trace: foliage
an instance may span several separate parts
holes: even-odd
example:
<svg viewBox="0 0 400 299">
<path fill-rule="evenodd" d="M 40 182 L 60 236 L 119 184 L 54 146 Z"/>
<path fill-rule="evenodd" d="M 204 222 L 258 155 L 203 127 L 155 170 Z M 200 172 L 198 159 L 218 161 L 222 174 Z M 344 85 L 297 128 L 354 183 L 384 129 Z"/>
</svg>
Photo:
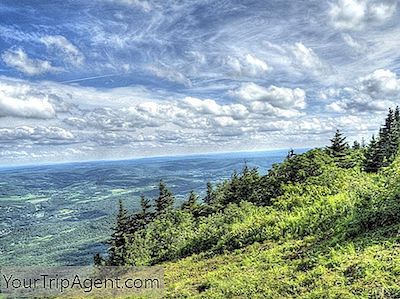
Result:
<svg viewBox="0 0 400 299">
<path fill-rule="evenodd" d="M 188 297 L 211 298 L 400 298 L 400 269 L 396 263 L 400 262 L 400 250 L 398 246 L 400 226 L 400 156 L 394 153 L 398 146 L 393 136 L 400 117 L 398 109 L 390 113 L 378 139 L 373 139 L 368 147 L 357 143 L 350 149 L 338 130 L 327 149 L 314 149 L 302 154 L 289 153 L 284 162 L 273 165 L 265 176 L 245 165 L 241 172 L 234 172 L 230 179 L 215 186 L 207 183 L 207 196 L 199 203 L 197 195 L 192 191 L 180 209 L 172 209 L 173 195 L 161 181 L 155 207 L 156 214 L 149 212 L 149 202 L 142 198 L 142 211 L 127 218 L 121 205 L 108 261 L 113 264 L 148 265 L 163 263 L 166 270 L 167 297 L 182 298 Z M 372 167 L 372 161 L 380 162 L 374 172 L 368 168 L 363 169 L 362 165 Z M 120 260 L 115 247 L 123 254 Z M 102 263 L 102 258 L 96 255 L 96 260 Z"/>
<path fill-rule="evenodd" d="M 399 148 L 400 138 L 400 108 L 397 106 L 394 112 L 390 108 L 386 118 L 384 126 L 380 129 L 379 134 L 377 140 L 373 137 L 367 149 L 366 155 L 366 159 L 364 163 L 364 167 L 366 171 L 371 172 L 377 172 L 380 168 L 388 166 L 395 158 Z"/>
<path fill-rule="evenodd" d="M 340 131 L 341 130 L 336 130 L 335 136 L 329 141 L 331 141 L 331 145 L 327 147 L 328 153 L 333 157 L 336 164 L 340 167 L 345 167 L 345 168 L 349 166 L 347 162 L 347 153 L 349 149 L 349 146 L 346 140 L 346 139 Z M 355 147 L 357 148 L 357 144 Z"/>
<path fill-rule="evenodd" d="M 161 180 L 159 184 L 159 195 L 157 199 L 156 200 L 155 212 L 157 216 L 161 215 L 167 212 L 168 212 L 168 210 L 172 209 L 175 199 L 172 193 L 168 188 L 165 183 Z"/>
</svg>

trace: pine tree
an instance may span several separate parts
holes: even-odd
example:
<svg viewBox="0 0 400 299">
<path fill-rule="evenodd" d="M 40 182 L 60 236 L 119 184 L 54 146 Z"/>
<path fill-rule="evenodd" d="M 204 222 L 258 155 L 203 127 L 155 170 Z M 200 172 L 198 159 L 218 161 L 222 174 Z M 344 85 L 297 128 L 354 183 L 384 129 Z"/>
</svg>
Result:
<svg viewBox="0 0 400 299">
<path fill-rule="evenodd" d="M 194 191 L 192 190 L 189 195 L 188 199 L 182 205 L 181 209 L 185 211 L 192 212 L 196 209 L 198 197 Z"/>
<path fill-rule="evenodd" d="M 105 265 L 105 261 L 103 257 L 99 254 L 101 253 L 96 253 L 93 258 L 93 262 L 95 266 L 103 266 Z"/>
<path fill-rule="evenodd" d="M 141 209 L 137 215 L 138 225 L 140 229 L 143 229 L 147 224 L 151 222 L 153 217 L 153 213 L 151 211 L 151 207 L 152 207 L 149 199 L 147 198 L 142 194 L 140 198 L 140 205 Z"/>
<path fill-rule="evenodd" d="M 385 120 L 385 124 L 384 124 L 383 128 L 381 128 L 379 136 L 379 153 L 382 157 L 382 166 L 387 166 L 389 163 L 390 159 L 393 154 L 393 144 L 392 146 L 394 135 L 393 137 L 394 121 L 394 115 L 393 110 L 389 108 L 388 114 Z"/>
<path fill-rule="evenodd" d="M 348 144 L 346 141 L 346 137 L 344 137 L 342 133 L 337 129 L 334 136 L 330 141 L 331 141 L 331 145 L 327 147 L 327 149 L 329 153 L 334 159 L 336 163 L 339 167 L 346 167 L 346 157 L 348 152 L 348 148 L 349 148 Z"/>
<path fill-rule="evenodd" d="M 394 114 L 394 120 L 395 128 L 399 133 L 400 135 L 400 110 L 399 106 L 396 106 L 396 108 Z"/>
<path fill-rule="evenodd" d="M 373 135 L 365 153 L 365 158 L 364 167 L 365 171 L 370 172 L 376 172 L 381 167 L 382 163 L 381 159 L 381 155 L 378 154 L 379 150 L 379 145 L 377 140 L 376 140 L 374 135 Z"/>
<path fill-rule="evenodd" d="M 126 210 L 123 205 L 121 198 L 119 201 L 119 209 L 117 217 L 116 225 L 114 228 L 111 239 L 109 242 L 110 246 L 109 251 L 109 258 L 108 263 L 110 266 L 114 266 L 123 265 L 124 263 L 125 250 L 127 231 L 128 233 L 128 225 L 129 219 L 128 214 Z"/>
<path fill-rule="evenodd" d="M 374 172 L 378 171 L 381 167 L 385 167 L 389 165 L 393 160 L 399 148 L 400 133 L 400 112 L 397 106 L 395 110 L 389 109 L 387 117 L 385 118 L 385 122 L 384 126 L 380 128 L 379 132 L 379 136 L 377 140 L 373 140 L 367 150 L 365 164 L 365 170 L 370 172 Z"/>
<path fill-rule="evenodd" d="M 391 129 L 389 133 L 389 138 L 388 151 L 389 149 L 388 155 L 388 159 L 389 161 L 393 161 L 398 151 L 399 146 L 400 142 L 400 111 L 399 106 L 397 106 L 394 112 L 391 127 Z"/>
<path fill-rule="evenodd" d="M 360 143 L 359 143 L 356 139 L 353 143 L 352 149 L 357 150 L 359 150 L 361 147 Z"/>
<path fill-rule="evenodd" d="M 157 199 L 156 200 L 156 216 L 159 216 L 166 213 L 168 210 L 172 209 L 175 199 L 172 193 L 167 187 L 165 183 L 161 180 L 159 184 L 159 195 Z"/>
<path fill-rule="evenodd" d="M 203 200 L 206 204 L 212 204 L 215 200 L 215 196 L 212 184 L 210 183 L 212 182 L 207 182 L 207 188 L 206 195 Z"/>
<path fill-rule="evenodd" d="M 252 202 L 257 202 L 258 200 L 258 195 L 257 191 L 259 190 L 259 181 L 260 177 L 257 169 L 255 168 L 249 168 L 246 163 L 239 178 L 239 182 L 240 182 L 239 186 L 238 195 L 238 201 L 244 200 Z"/>
<path fill-rule="evenodd" d="M 241 184 L 239 176 L 236 170 L 235 169 L 228 184 L 227 190 L 225 195 L 223 204 L 228 205 L 226 204 L 233 203 L 238 203 L 240 200 L 240 186 Z"/>
</svg>

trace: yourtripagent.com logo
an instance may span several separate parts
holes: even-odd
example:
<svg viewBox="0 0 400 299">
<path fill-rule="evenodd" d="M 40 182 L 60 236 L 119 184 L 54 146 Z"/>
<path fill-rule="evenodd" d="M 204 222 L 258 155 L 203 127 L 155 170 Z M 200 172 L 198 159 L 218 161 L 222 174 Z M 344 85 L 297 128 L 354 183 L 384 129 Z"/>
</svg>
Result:
<svg viewBox="0 0 400 299">
<path fill-rule="evenodd" d="M 162 297 L 164 285 L 163 270 L 161 267 L 55 267 L 2 267 L 0 270 L 0 290 L 3 295 L 11 297 L 49 297 L 53 296 L 73 298 L 74 297 L 91 296 L 109 298 L 135 294 L 140 295 L 149 295 L 156 297 Z"/>
</svg>

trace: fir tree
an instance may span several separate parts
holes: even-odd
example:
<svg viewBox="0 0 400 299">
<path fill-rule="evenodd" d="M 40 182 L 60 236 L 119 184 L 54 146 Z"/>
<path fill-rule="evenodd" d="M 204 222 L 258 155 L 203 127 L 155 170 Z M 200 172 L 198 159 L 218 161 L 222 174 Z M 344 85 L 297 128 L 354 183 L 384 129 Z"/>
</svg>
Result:
<svg viewBox="0 0 400 299">
<path fill-rule="evenodd" d="M 359 150 L 361 147 L 360 143 L 359 143 L 356 139 L 353 143 L 352 149 L 357 150 Z"/>
<path fill-rule="evenodd" d="M 257 169 L 255 168 L 249 168 L 246 163 L 239 178 L 239 185 L 238 196 L 238 201 L 244 200 L 252 202 L 257 202 L 258 200 L 258 195 L 257 191 L 259 190 L 259 181 L 260 177 Z"/>
<path fill-rule="evenodd" d="M 330 141 L 331 141 L 331 145 L 327 147 L 327 149 L 329 153 L 334 159 L 337 165 L 341 167 L 345 167 L 346 165 L 346 158 L 348 150 L 349 147 L 347 142 L 346 141 L 346 137 L 344 137 L 342 133 L 337 129 L 334 136 Z"/>
<path fill-rule="evenodd" d="M 150 200 L 147 198 L 142 194 L 140 198 L 140 205 L 141 209 L 137 215 L 138 225 L 140 229 L 144 228 L 147 224 L 151 222 L 153 217 L 153 213 L 151 211 L 152 206 L 151 205 Z"/>
<path fill-rule="evenodd" d="M 175 199 L 172 193 L 168 188 L 165 183 L 161 180 L 159 184 L 159 195 L 157 199 L 156 200 L 156 212 L 155 210 L 156 216 L 158 216 L 164 214 L 169 210 L 172 209 Z"/>
<path fill-rule="evenodd" d="M 365 170 L 370 172 L 374 172 L 378 171 L 381 167 L 385 167 L 389 165 L 393 160 L 398 150 L 400 137 L 400 127 L 399 123 L 400 119 L 400 112 L 398 106 L 395 110 L 389 109 L 387 117 L 385 118 L 385 122 L 384 126 L 380 128 L 379 132 L 379 136 L 377 140 L 373 139 L 367 150 L 365 164 Z"/>
<path fill-rule="evenodd" d="M 215 196 L 212 184 L 210 183 L 212 182 L 207 182 L 207 188 L 206 195 L 203 200 L 206 204 L 210 204 L 214 202 L 215 200 Z"/>
<path fill-rule="evenodd" d="M 127 236 L 129 218 L 126 210 L 123 205 L 121 198 L 119 201 L 119 209 L 117 217 L 116 225 L 114 228 L 111 239 L 109 242 L 110 246 L 109 251 L 109 257 L 108 264 L 112 266 L 123 265 L 124 261 L 126 240 L 126 234 Z"/>
<path fill-rule="evenodd" d="M 381 157 L 378 153 L 379 151 L 379 146 L 377 140 L 376 140 L 374 135 L 373 135 L 369 144 L 367 148 L 367 150 L 365 154 L 365 158 L 364 167 L 365 171 L 370 172 L 375 172 L 381 167 L 382 161 L 380 161 Z"/>
<path fill-rule="evenodd" d="M 181 209 L 185 211 L 192 212 L 196 209 L 198 197 L 194 191 L 191 191 L 187 200 L 182 205 Z"/>
<path fill-rule="evenodd" d="M 388 159 L 390 162 L 394 160 L 394 158 L 398 151 L 400 140 L 400 111 L 398 105 L 393 113 L 393 117 L 389 133 L 388 134 L 388 151 L 387 155 Z"/>
<path fill-rule="evenodd" d="M 97 266 L 103 266 L 105 265 L 105 261 L 103 257 L 99 254 L 101 253 L 96 253 L 93 258 L 94 265 Z"/>
<path fill-rule="evenodd" d="M 239 176 L 236 170 L 235 169 L 228 184 L 227 192 L 226 192 L 223 204 L 227 205 L 229 203 L 236 203 L 240 201 L 239 192 L 241 183 L 240 180 Z"/>
<path fill-rule="evenodd" d="M 387 166 L 393 153 L 393 148 L 392 141 L 394 138 L 393 134 L 394 124 L 394 115 L 393 110 L 389 108 L 388 114 L 385 120 L 385 123 L 383 127 L 380 131 L 379 138 L 379 154 L 383 157 L 381 158 L 382 162 L 382 166 Z"/>
</svg>

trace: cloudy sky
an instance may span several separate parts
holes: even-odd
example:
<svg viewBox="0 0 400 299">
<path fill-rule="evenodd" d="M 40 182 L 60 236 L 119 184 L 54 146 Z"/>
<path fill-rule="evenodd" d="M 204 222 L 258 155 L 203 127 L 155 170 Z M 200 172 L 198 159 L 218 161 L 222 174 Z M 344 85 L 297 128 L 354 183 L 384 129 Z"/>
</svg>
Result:
<svg viewBox="0 0 400 299">
<path fill-rule="evenodd" d="M 377 130 L 387 109 L 400 103 L 400 8 L 396 0 L 313 0 L 307 1 L 245 0 L 184 0 L 99 0 L 83 1 L 73 0 L 51 1 L 1 0 L 0 6 L 0 164 L 103 159 L 115 159 L 153 155 L 167 155 L 203 152 L 270 149 L 277 148 L 320 146 L 326 144 L 336 128 L 342 129 L 350 140 L 368 138 Z"/>
</svg>

